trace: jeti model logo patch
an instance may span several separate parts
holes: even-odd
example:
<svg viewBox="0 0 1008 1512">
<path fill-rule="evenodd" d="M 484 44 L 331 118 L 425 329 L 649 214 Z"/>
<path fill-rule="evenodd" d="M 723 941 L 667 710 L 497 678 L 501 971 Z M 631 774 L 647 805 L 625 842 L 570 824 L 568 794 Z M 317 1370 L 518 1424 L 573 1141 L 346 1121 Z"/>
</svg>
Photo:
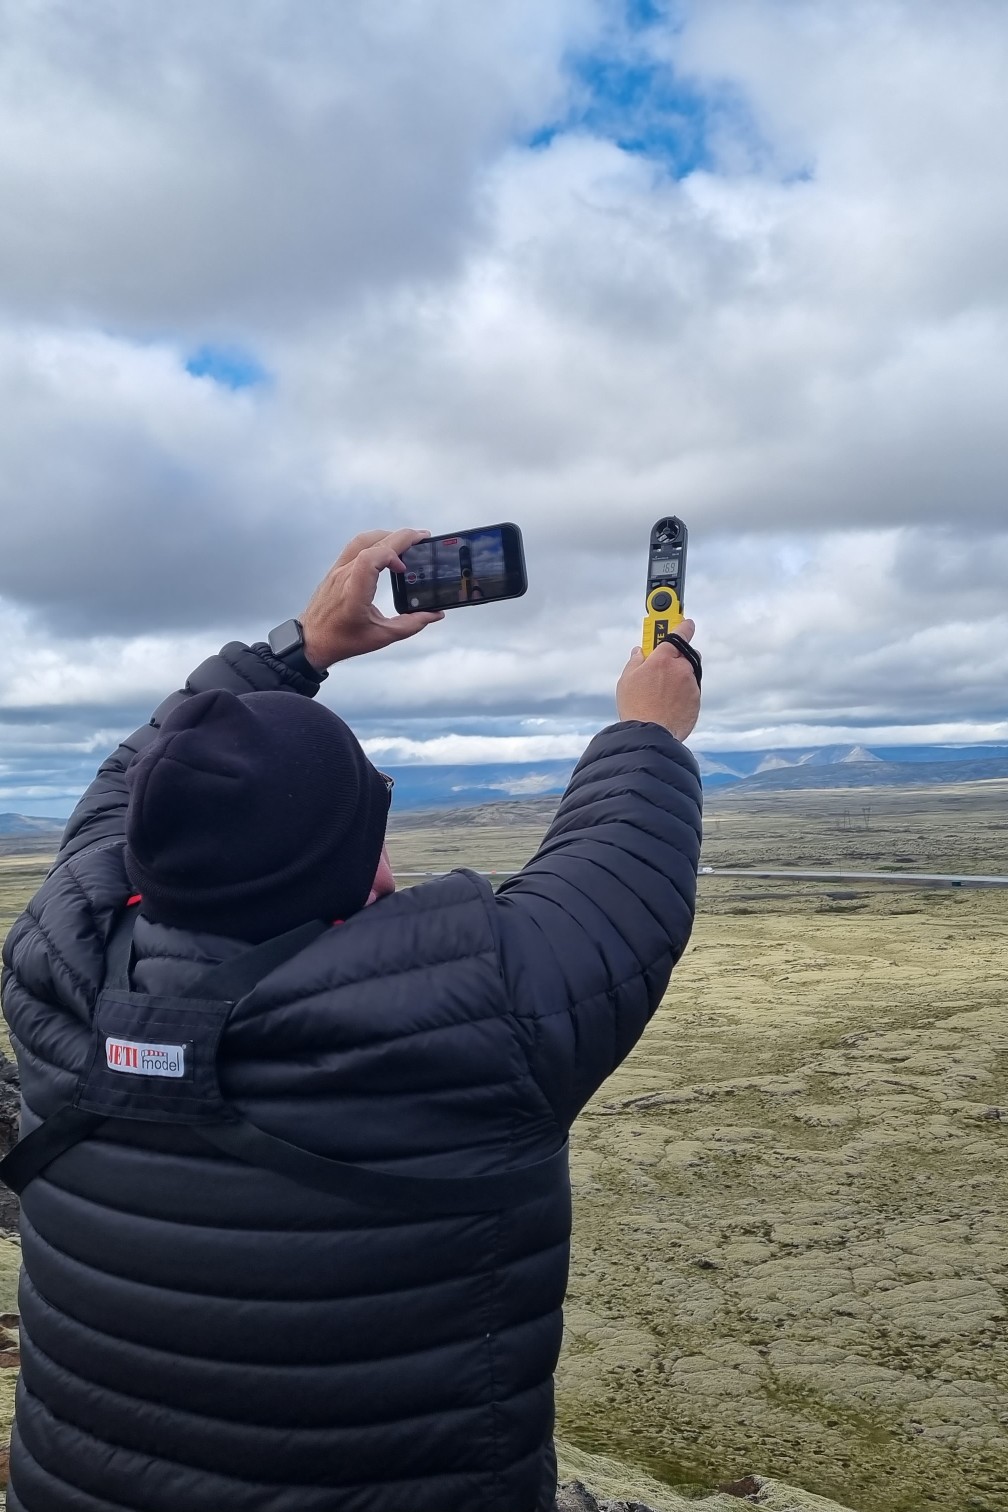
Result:
<svg viewBox="0 0 1008 1512">
<path fill-rule="evenodd" d="M 134 1041 L 110 1037 L 105 1038 L 107 1068 L 111 1071 L 133 1075 L 181 1078 L 185 1076 L 185 1060 L 187 1046 Z"/>
</svg>

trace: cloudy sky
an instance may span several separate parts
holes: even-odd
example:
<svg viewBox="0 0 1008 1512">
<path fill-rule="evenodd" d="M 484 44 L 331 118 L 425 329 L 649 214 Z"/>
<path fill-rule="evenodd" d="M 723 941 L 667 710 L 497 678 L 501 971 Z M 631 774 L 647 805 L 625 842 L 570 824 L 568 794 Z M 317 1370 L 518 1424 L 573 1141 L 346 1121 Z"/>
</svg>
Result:
<svg viewBox="0 0 1008 1512">
<path fill-rule="evenodd" d="M 1008 172 L 1008 14 L 1002 0 L 360 0 L 313 6 L 285 0 L 0 1 L 0 808 L 63 815 L 98 760 L 224 638 L 255 639 L 298 610 L 347 537 L 374 524 L 449 530 L 512 518 L 524 529 L 531 590 L 519 603 L 456 612 L 416 641 L 334 671 L 325 693 L 386 762 L 568 757 L 612 714 L 612 687 L 640 626 L 647 531 L 656 517 L 674 510 L 691 528 L 687 599 L 707 665 L 699 750 L 852 741 L 1008 740 Z"/>
</svg>

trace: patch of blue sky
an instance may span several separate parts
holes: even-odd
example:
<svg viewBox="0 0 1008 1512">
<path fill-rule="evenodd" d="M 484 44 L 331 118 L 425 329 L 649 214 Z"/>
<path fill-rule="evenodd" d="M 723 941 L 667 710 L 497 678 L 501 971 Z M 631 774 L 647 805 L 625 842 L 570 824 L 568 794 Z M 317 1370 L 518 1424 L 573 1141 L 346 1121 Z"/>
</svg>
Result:
<svg viewBox="0 0 1008 1512">
<path fill-rule="evenodd" d="M 641 56 L 635 59 L 589 55 L 576 61 L 576 77 L 583 100 L 581 122 L 588 131 L 615 141 L 622 150 L 656 160 L 679 179 L 698 169 L 713 169 L 709 128 L 712 103 L 701 91 L 679 77 L 665 64 Z"/>
<path fill-rule="evenodd" d="M 729 83 L 701 83 L 679 73 L 672 62 L 649 46 L 649 34 L 659 27 L 671 35 L 679 28 L 675 14 L 652 0 L 625 0 L 622 28 L 612 33 L 606 45 L 568 57 L 571 99 L 566 115 L 544 125 L 529 138 L 529 147 L 541 149 L 568 132 L 583 131 L 614 142 L 621 150 L 649 158 L 676 179 L 698 170 L 717 171 L 723 146 L 730 141 L 735 167 L 742 156 L 755 163 L 766 158 L 767 148 L 743 93 Z"/>
<path fill-rule="evenodd" d="M 669 19 L 667 7 L 656 0 L 626 0 L 625 17 L 628 30 L 639 31 Z"/>
<path fill-rule="evenodd" d="M 211 344 L 205 344 L 192 353 L 185 361 L 185 369 L 191 376 L 208 378 L 224 387 L 236 390 L 258 387 L 270 382 L 270 374 L 254 355 L 242 347 Z"/>
</svg>

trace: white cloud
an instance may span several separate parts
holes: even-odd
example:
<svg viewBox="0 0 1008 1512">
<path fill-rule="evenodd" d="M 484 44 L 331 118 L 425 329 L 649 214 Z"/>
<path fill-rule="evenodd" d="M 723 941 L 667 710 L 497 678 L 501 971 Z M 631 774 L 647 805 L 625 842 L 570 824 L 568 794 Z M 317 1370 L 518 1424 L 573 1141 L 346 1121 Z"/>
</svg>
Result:
<svg viewBox="0 0 1008 1512">
<path fill-rule="evenodd" d="M 0 200 L 15 208 L 0 250 L 0 286 L 10 307 L 43 318 L 86 319 L 121 329 L 234 335 L 236 326 L 261 331 L 313 320 L 320 305 L 341 306 L 407 278 L 440 276 L 456 267 L 476 229 L 480 169 L 515 133 L 533 127 L 560 97 L 563 46 L 590 37 L 596 20 L 592 0 L 503 0 L 491 7 L 458 6 L 451 0 L 351 0 L 332 9 L 273 0 L 219 0 L 211 9 L 188 0 L 168 6 L 146 0 L 92 14 L 43 0 L 6 16 L 0 85 Z"/>
<path fill-rule="evenodd" d="M 527 774 L 485 784 L 489 790 L 504 793 L 510 797 L 533 797 L 557 792 L 557 780 L 555 774 L 532 772 Z"/>
<path fill-rule="evenodd" d="M 1008 131 L 1008 16 L 989 2 L 710 0 L 682 5 L 682 28 L 656 26 L 628 41 L 615 3 L 359 4 L 329 14 L 284 3 L 120 7 L 101 21 L 44 1 L 13 17 L 0 66 L 0 626 L 7 632 L 0 701 L 9 719 L 51 710 L 55 744 L 82 742 L 149 707 L 228 634 L 253 638 L 301 607 L 343 540 L 367 523 L 421 523 L 440 530 L 515 518 L 525 529 L 531 592 L 518 604 L 455 615 L 411 645 L 335 671 L 324 696 L 354 720 L 433 761 L 431 740 L 557 740 L 563 746 L 612 714 L 612 687 L 639 626 L 647 527 L 672 507 L 692 528 L 687 597 L 707 666 L 700 746 L 856 739 L 963 739 L 1003 728 L 1006 682 L 1008 275 L 1002 139 Z M 566 64 L 572 50 L 606 45 L 673 69 L 694 94 L 733 92 L 745 109 L 716 116 L 705 169 L 675 180 L 665 162 L 573 128 L 533 151 L 527 137 L 585 97 Z M 203 341 L 238 341 L 269 369 L 272 383 L 240 394 L 185 373 L 185 355 Z M 517 734 L 430 736 L 430 723 L 509 716 Z"/>
<path fill-rule="evenodd" d="M 386 761 L 392 764 L 417 764 L 458 765 L 532 762 L 545 760 L 578 759 L 594 731 L 588 730 L 580 735 L 528 736 L 499 737 L 488 736 L 451 735 L 423 740 L 404 738 L 365 738 L 362 743 L 367 754 L 377 762 Z M 518 790 L 542 791 L 541 783 L 537 778 L 532 789 L 524 789 L 518 783 Z M 490 783 L 491 787 L 514 788 L 514 784 Z"/>
<path fill-rule="evenodd" d="M 746 751 L 764 749 L 804 750 L 818 746 L 845 744 L 868 746 L 926 746 L 947 747 L 950 761 L 960 747 L 976 744 L 1003 744 L 1008 738 L 1008 719 L 998 721 L 930 723 L 926 725 L 884 724 L 858 726 L 838 724 L 771 724 L 751 727 L 743 732 L 717 728 L 709 729 L 707 744 L 721 752 Z"/>
</svg>

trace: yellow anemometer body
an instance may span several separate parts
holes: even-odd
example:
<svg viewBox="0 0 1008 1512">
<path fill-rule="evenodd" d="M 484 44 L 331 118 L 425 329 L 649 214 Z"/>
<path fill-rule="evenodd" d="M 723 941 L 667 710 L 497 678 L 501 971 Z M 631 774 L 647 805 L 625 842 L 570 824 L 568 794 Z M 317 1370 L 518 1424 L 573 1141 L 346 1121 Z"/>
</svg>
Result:
<svg viewBox="0 0 1008 1512">
<path fill-rule="evenodd" d="M 684 588 L 688 532 L 684 523 L 674 515 L 656 521 L 650 535 L 646 592 L 646 615 L 643 626 L 642 649 L 645 658 L 652 653 L 657 645 L 670 636 L 683 619 Z"/>
<path fill-rule="evenodd" d="M 647 611 L 643 626 L 642 643 L 643 654 L 646 658 L 675 628 L 684 618 L 677 595 L 673 589 L 665 587 L 658 587 L 649 592 L 646 605 Z"/>
</svg>

